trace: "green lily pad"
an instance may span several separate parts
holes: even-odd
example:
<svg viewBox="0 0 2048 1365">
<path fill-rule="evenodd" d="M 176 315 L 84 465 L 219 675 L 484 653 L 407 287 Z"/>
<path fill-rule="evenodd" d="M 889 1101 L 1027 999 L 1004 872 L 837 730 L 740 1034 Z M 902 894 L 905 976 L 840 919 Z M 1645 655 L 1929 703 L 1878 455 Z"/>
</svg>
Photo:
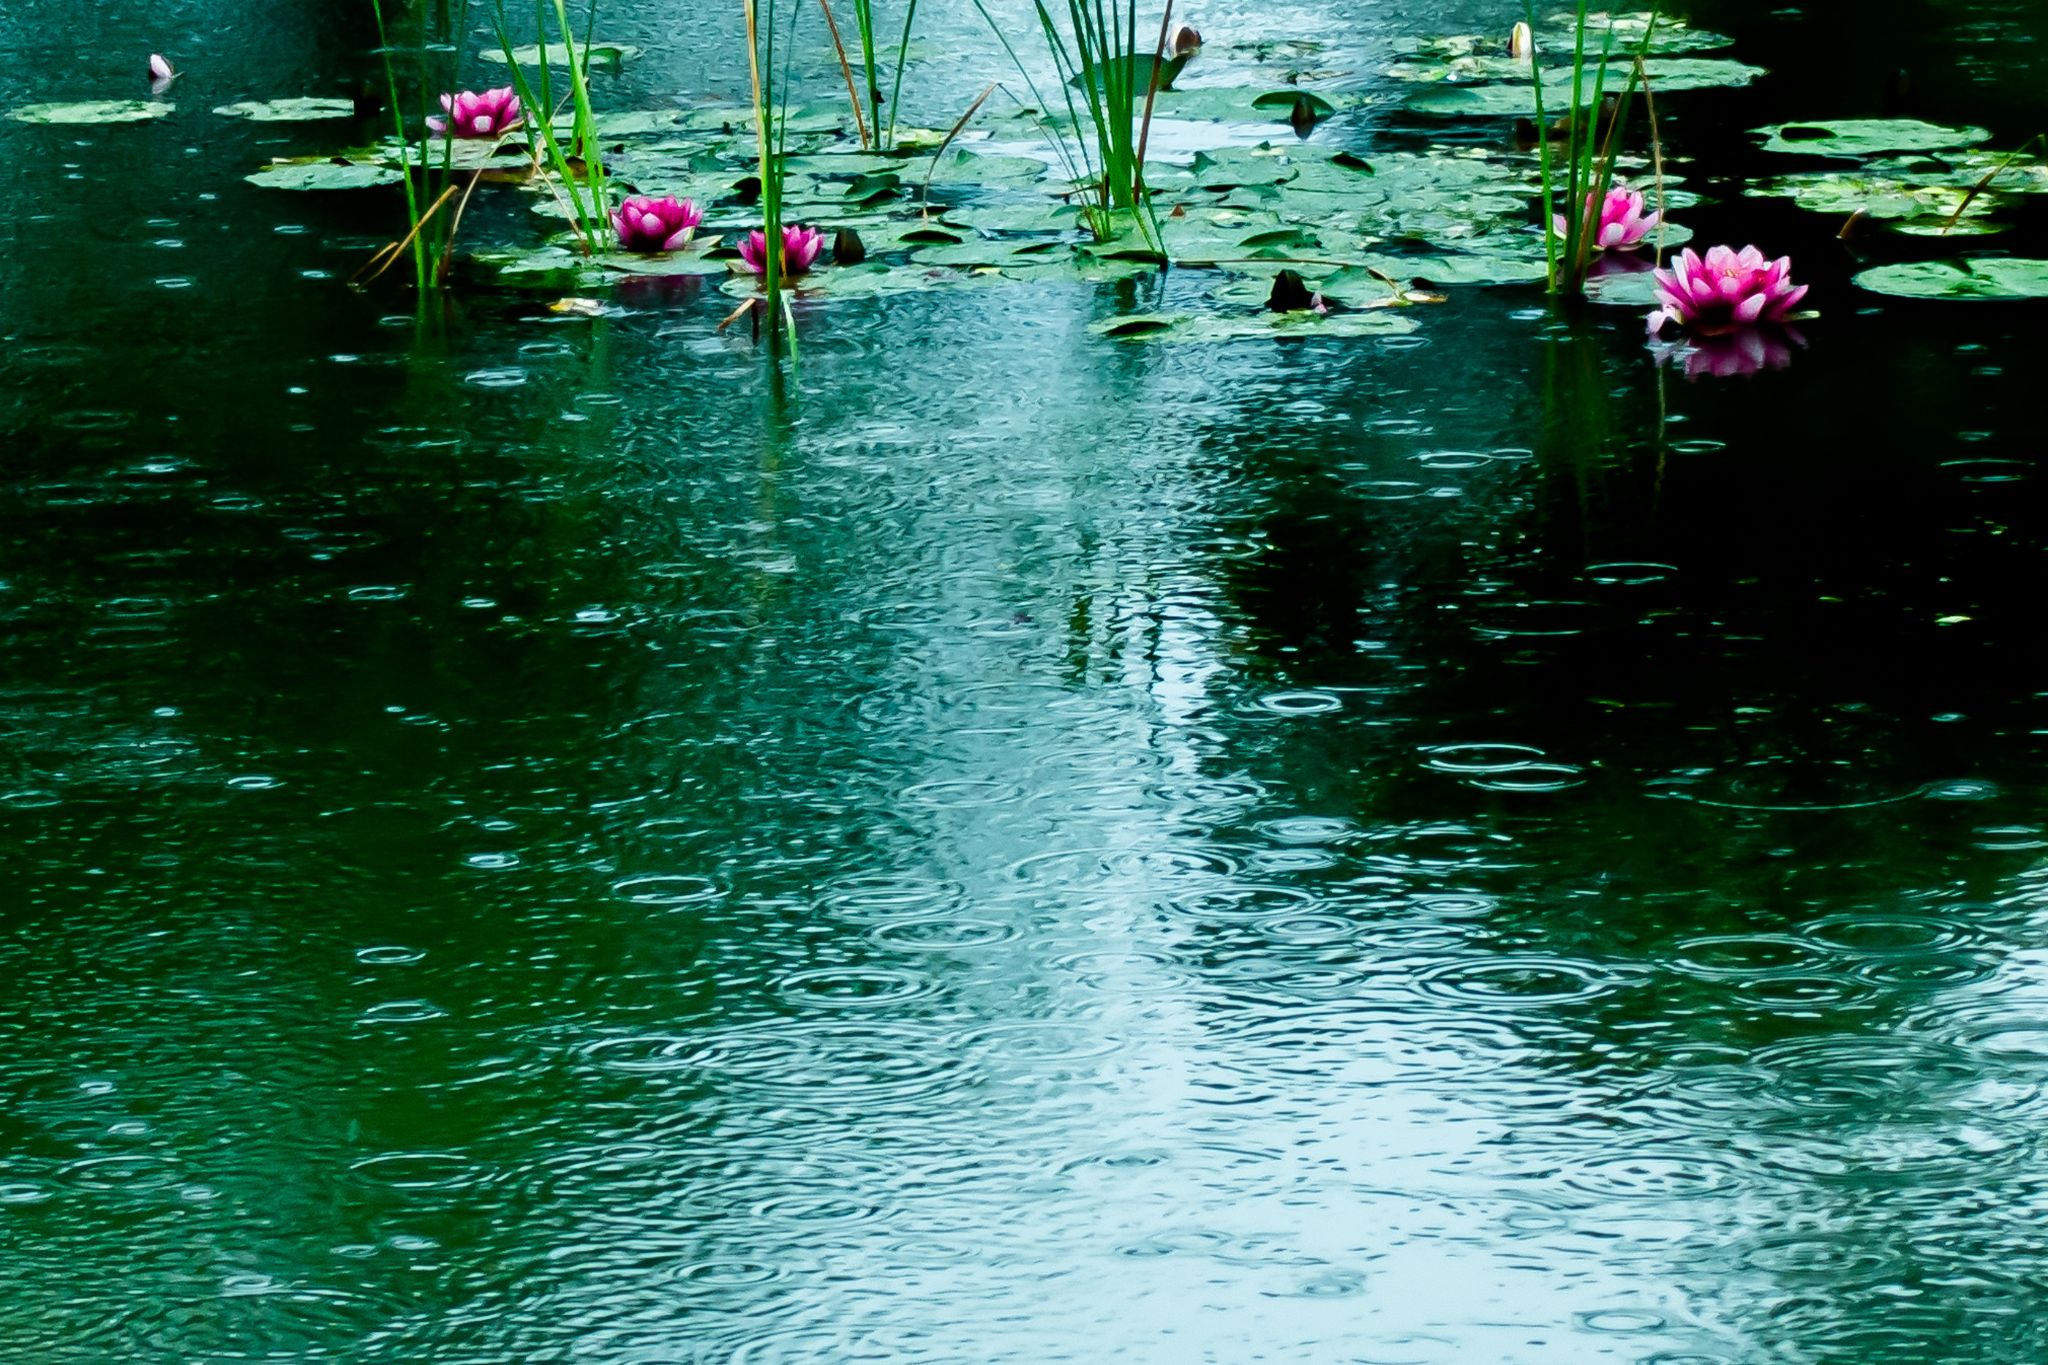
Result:
<svg viewBox="0 0 2048 1365">
<path fill-rule="evenodd" d="M 300 191 L 361 189 L 398 183 L 405 177 L 401 170 L 388 164 L 339 158 L 311 158 L 280 161 L 244 177 L 249 183 L 268 188 Z"/>
<path fill-rule="evenodd" d="M 575 46 L 578 56 L 584 56 L 592 68 L 613 67 L 642 55 L 643 49 L 631 44 L 595 40 L 587 45 L 579 41 Z M 522 66 L 538 67 L 543 59 L 543 49 L 536 44 L 513 49 L 512 58 Z M 561 43 L 550 43 L 545 46 L 545 61 L 551 66 L 566 68 L 571 64 L 568 47 Z M 487 47 L 479 53 L 483 60 L 501 65 L 508 64 L 503 48 Z"/>
<path fill-rule="evenodd" d="M 1156 275 L 1159 270 L 1157 264 L 1134 258 L 1101 258 L 1067 252 L 1057 256 L 1020 254 L 1000 271 L 1000 278 L 1017 282 L 1068 285 L 1096 285 Z"/>
<path fill-rule="evenodd" d="M 1648 311 L 1660 306 L 1656 295 L 1656 279 L 1654 271 L 1644 270 L 1639 272 L 1618 272 L 1596 275 L 1586 281 L 1584 295 L 1589 302 L 1605 305 L 1626 307 Z"/>
<path fill-rule="evenodd" d="M 598 136 L 603 139 L 645 137 L 686 130 L 691 126 L 685 112 L 680 109 L 669 109 L 599 112 L 594 116 Z M 564 133 L 574 133 L 574 112 L 566 112 L 557 122 Z"/>
<path fill-rule="evenodd" d="M 1783 177 L 1753 185 L 1750 192 L 1763 196 L 1788 198 L 1804 209 L 1821 214 L 1845 216 L 1860 212 L 1873 219 L 1896 220 L 1900 229 L 1937 231 L 1959 214 L 1977 235 L 2000 230 L 2000 225 L 1981 220 L 2012 201 L 1995 191 L 1973 193 L 1975 185 L 1916 183 L 1896 176 L 1863 172 L 1824 172 Z"/>
<path fill-rule="evenodd" d="M 595 288 L 605 283 L 607 277 L 582 254 L 557 245 L 547 245 L 529 250 L 480 251 L 465 255 L 465 262 L 490 274 L 496 283 L 512 288 L 555 290 Z"/>
<path fill-rule="evenodd" d="M 975 275 L 959 270 L 869 262 L 854 266 L 837 266 L 804 276 L 792 291 L 798 301 L 877 297 L 955 288 L 975 282 Z M 760 279 L 750 273 L 736 272 L 721 286 L 721 291 L 735 298 L 756 297 L 760 292 Z"/>
<path fill-rule="evenodd" d="M 962 184 L 983 187 L 1003 186 L 1014 187 L 1028 185 L 1043 179 L 1049 171 L 1047 163 L 1032 157 L 981 153 L 955 146 L 929 162 L 911 162 L 908 177 L 914 185 L 923 183 L 928 175 L 932 184 Z"/>
<path fill-rule="evenodd" d="M 1534 118 L 1537 99 L 1525 68 L 1517 79 L 1470 85 L 1430 84 L 1407 99 L 1404 107 L 1415 114 L 1475 118 Z M 1730 59 L 1676 57 L 1653 59 L 1645 64 L 1652 86 L 1658 95 L 1691 90 L 1747 86 L 1765 74 L 1765 69 Z M 1571 104 L 1572 79 L 1569 70 L 1547 69 L 1544 82 L 1544 106 L 1547 113 L 1560 116 Z M 1631 71 L 1628 66 L 1617 64 L 1608 67 L 1607 89 L 1618 93 L 1625 88 Z M 1589 69 L 1584 80 L 1588 98 L 1598 72 Z"/>
<path fill-rule="evenodd" d="M 602 251 L 585 259 L 598 268 L 616 274 L 639 276 L 720 275 L 727 273 L 726 262 L 700 254 L 702 249 L 715 244 L 698 242 L 695 249 L 664 253 L 636 253 L 620 251 Z"/>
<path fill-rule="evenodd" d="M 1855 275 L 1853 283 L 1871 292 L 1898 297 L 1941 300 L 1996 301 L 2048 298 L 2048 260 L 2000 257 L 1958 261 L 1929 261 L 1881 266 Z"/>
<path fill-rule="evenodd" d="M 61 103 L 47 103 L 24 106 L 11 111 L 8 117 L 14 121 L 31 124 L 71 126 L 142 122 L 161 118 L 173 112 L 174 106 L 165 102 L 132 100 L 102 100 Z"/>
<path fill-rule="evenodd" d="M 292 123 L 351 118 L 355 116 L 355 106 L 353 100 L 312 97 L 294 97 L 267 101 L 244 101 L 215 107 L 212 112 L 217 115 L 244 119 L 256 122 Z"/>
<path fill-rule="evenodd" d="M 1312 92 L 1298 89 L 1287 89 L 1260 94 L 1251 101 L 1253 109 L 1276 110 L 1289 114 L 1304 101 L 1316 118 L 1321 119 L 1329 117 L 1337 112 L 1337 107 L 1328 100 Z"/>
<path fill-rule="evenodd" d="M 1382 337 L 1411 333 L 1419 326 L 1413 319 L 1390 310 L 1380 309 L 1362 312 L 1348 311 L 1324 315 L 1310 311 L 1237 314 L 1141 314 L 1120 316 L 1091 324 L 1090 331 L 1117 340 L 1185 343 L 1261 339 L 1284 339 Z"/>
<path fill-rule="evenodd" d="M 450 139 L 432 138 L 424 142 L 399 144 L 392 139 L 380 144 L 378 149 L 388 164 L 419 167 L 431 171 L 443 170 L 462 171 L 498 170 L 524 172 L 532 167 L 532 157 L 525 142 L 461 138 Z M 353 152 L 344 155 L 358 159 Z"/>
<path fill-rule="evenodd" d="M 1128 56 L 1130 86 L 1142 99 L 1145 92 L 1154 88 L 1154 73 L 1157 72 L 1157 90 L 1171 90 L 1178 75 L 1188 62 L 1192 54 L 1180 54 L 1161 61 L 1150 52 Z M 1092 68 L 1078 73 L 1069 80 L 1069 85 L 1079 88 L 1084 85 L 1092 73 Z M 1112 62 L 1106 69 L 1111 74 L 1118 69 Z"/>
<path fill-rule="evenodd" d="M 1849 119 L 1820 122 L 1773 125 L 1753 131 L 1764 139 L 1765 151 L 1835 157 L 1861 158 L 1883 153 L 1923 151 L 1971 146 L 1989 140 L 1990 132 L 1979 127 L 1950 127 L 1909 119 Z"/>
<path fill-rule="evenodd" d="M 1733 39 L 1707 29 L 1693 27 L 1683 20 L 1660 11 L 1654 15 L 1654 32 L 1650 30 L 1653 17 L 1647 10 L 1620 14 L 1593 12 L 1586 16 L 1590 43 L 1596 34 L 1604 41 L 1610 26 L 1613 30 L 1615 51 L 1633 51 L 1641 45 L 1647 33 L 1650 37 L 1649 51 L 1655 55 L 1725 47 L 1731 45 Z M 1577 20 L 1576 11 L 1564 10 L 1547 15 L 1547 32 L 1563 35 L 1574 31 Z"/>
<path fill-rule="evenodd" d="M 1453 66 L 1461 62 L 1484 63 L 1474 69 L 1486 79 L 1506 79 L 1518 72 L 1527 81 L 1528 61 L 1508 57 L 1506 29 L 1487 35 L 1461 35 L 1397 40 L 1393 50 L 1405 57 L 1419 59 L 1414 65 Z M 1723 34 L 1692 26 L 1668 13 L 1659 12 L 1647 52 L 1653 57 L 1728 47 L 1733 41 Z M 1650 20 L 1648 11 L 1616 15 L 1588 13 L 1588 49 L 1596 50 L 1604 44 L 1611 21 L 1615 53 L 1633 55 L 1642 45 Z M 1568 60 L 1574 44 L 1577 12 L 1563 11 L 1547 15 L 1536 36 L 1539 53 L 1554 60 Z M 1445 75 L 1415 75 L 1408 79 L 1444 79 Z"/>
</svg>

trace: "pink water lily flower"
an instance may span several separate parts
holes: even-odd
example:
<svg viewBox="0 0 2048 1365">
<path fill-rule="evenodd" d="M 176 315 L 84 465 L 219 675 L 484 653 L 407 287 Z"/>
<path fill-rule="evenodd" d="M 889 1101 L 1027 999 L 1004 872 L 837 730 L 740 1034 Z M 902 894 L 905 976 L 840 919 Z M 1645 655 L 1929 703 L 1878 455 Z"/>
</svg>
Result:
<svg viewBox="0 0 2048 1365">
<path fill-rule="evenodd" d="M 1646 198 L 1639 192 L 1618 185 L 1610 190 L 1600 207 L 1598 222 L 1592 244 L 1600 250 L 1625 250 L 1641 246 L 1662 220 L 1658 213 L 1647 210 Z M 1554 233 L 1560 241 L 1568 236 L 1570 226 L 1563 214 L 1553 216 Z M 1587 194 L 1585 201 L 1585 211 L 1590 219 L 1594 196 Z"/>
<path fill-rule="evenodd" d="M 661 198 L 631 197 L 622 202 L 611 216 L 620 248 L 627 251 L 653 253 L 678 251 L 689 243 L 702 219 L 701 211 L 690 201 L 669 196 Z"/>
<path fill-rule="evenodd" d="M 1704 260 L 1689 249 L 1683 250 L 1670 269 L 1656 272 L 1658 308 L 1648 319 L 1653 334 L 1670 322 L 1699 335 L 1711 335 L 1760 322 L 1783 323 L 1806 295 L 1809 287 L 1791 283 L 1789 257 L 1769 261 L 1752 245 L 1738 252 L 1724 245 L 1708 249 Z"/>
<path fill-rule="evenodd" d="M 446 117 L 429 117 L 425 123 L 432 132 L 462 138 L 496 138 L 523 122 L 523 112 L 515 89 L 509 86 L 480 92 L 463 91 L 458 94 L 441 94 L 440 101 Z"/>
<path fill-rule="evenodd" d="M 816 260 L 825 243 L 822 232 L 797 225 L 787 225 L 782 230 L 782 277 L 792 279 L 805 274 Z M 739 246 L 741 260 L 746 269 L 757 274 L 765 273 L 767 258 L 767 243 L 764 231 L 756 230 Z"/>
</svg>

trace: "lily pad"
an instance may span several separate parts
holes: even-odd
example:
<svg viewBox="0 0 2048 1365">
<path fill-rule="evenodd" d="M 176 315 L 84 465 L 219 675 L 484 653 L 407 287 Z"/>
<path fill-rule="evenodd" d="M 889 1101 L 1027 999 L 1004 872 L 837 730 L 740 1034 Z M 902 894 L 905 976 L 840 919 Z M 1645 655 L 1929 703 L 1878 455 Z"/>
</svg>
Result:
<svg viewBox="0 0 2048 1365">
<path fill-rule="evenodd" d="M 47 103 L 24 106 L 11 111 L 8 117 L 14 121 L 31 124 L 74 126 L 142 122 L 161 118 L 173 112 L 174 105 L 164 102 L 133 100 L 102 100 L 61 103 Z"/>
<path fill-rule="evenodd" d="M 1184 53 L 1169 57 L 1162 62 L 1150 52 L 1128 56 L 1130 88 L 1141 95 L 1154 87 L 1155 69 L 1157 73 L 1157 90 L 1171 90 L 1178 75 L 1187 64 L 1193 53 Z M 1069 85 L 1079 88 L 1085 84 L 1094 68 L 1088 68 L 1069 79 Z M 1117 68 L 1113 62 L 1105 69 L 1113 74 Z"/>
<path fill-rule="evenodd" d="M 386 164 L 338 158 L 313 158 L 277 162 L 245 177 L 249 183 L 268 188 L 290 190 L 340 190 L 368 188 L 398 183 L 405 175 L 397 168 Z"/>
<path fill-rule="evenodd" d="M 1381 337 L 1405 334 L 1417 330 L 1417 322 L 1391 310 L 1345 311 L 1326 315 L 1307 310 L 1283 313 L 1225 314 L 1139 314 L 1114 317 L 1090 325 L 1091 332 L 1118 340 L 1186 343 L 1260 339 L 1285 339 Z"/>
<path fill-rule="evenodd" d="M 1284 116 L 1290 114 L 1304 103 L 1317 119 L 1327 118 L 1337 112 L 1337 106 L 1321 96 L 1309 91 L 1297 89 L 1288 89 L 1264 93 L 1253 98 L 1252 107 L 1259 110 L 1278 111 Z"/>
<path fill-rule="evenodd" d="M 588 259 L 590 263 L 603 270 L 617 274 L 639 276 L 721 275 L 728 272 L 724 261 L 710 258 L 693 249 L 666 253 L 637 253 L 618 251 L 599 252 Z"/>
<path fill-rule="evenodd" d="M 1751 192 L 1763 196 L 1788 198 L 1805 210 L 1840 217 L 1859 212 L 1873 219 L 1894 220 L 1901 230 L 1920 228 L 1936 232 L 1961 213 L 1958 229 L 1980 234 L 1999 230 L 1999 225 L 1981 220 L 2012 201 L 1994 191 L 1973 193 L 1975 185 L 1917 183 L 1899 176 L 1861 172 L 1824 172 L 1783 177 L 1754 185 Z"/>
<path fill-rule="evenodd" d="M 1988 140 L 1991 134 L 1983 128 L 1942 126 L 1913 119 L 1851 119 L 1830 121 L 1774 125 L 1755 130 L 1756 135 L 1763 137 L 1765 151 L 1834 157 L 1861 158 L 1884 153 L 1923 151 L 1971 146 Z"/>
<path fill-rule="evenodd" d="M 857 266 L 838 266 L 802 277 L 793 291 L 796 301 L 877 297 L 954 288 L 971 283 L 976 277 L 960 270 L 868 262 Z M 735 273 L 720 287 L 722 292 L 738 299 L 759 296 L 760 279 L 749 273 Z"/>
<path fill-rule="evenodd" d="M 1589 302 L 1605 305 L 1626 307 L 1647 311 L 1658 307 L 1655 271 L 1646 269 L 1637 272 L 1619 271 L 1595 275 L 1586 281 L 1584 295 Z"/>
<path fill-rule="evenodd" d="M 353 100 L 315 97 L 294 97 L 267 101 L 244 101 L 215 107 L 212 112 L 217 115 L 259 122 L 293 123 L 352 118 L 356 112 Z"/>
<path fill-rule="evenodd" d="M 642 55 L 643 49 L 632 44 L 595 40 L 588 44 L 576 43 L 576 51 L 594 68 L 613 67 Z M 543 49 L 535 44 L 513 49 L 512 58 L 523 66 L 539 67 L 543 59 Z M 550 42 L 545 49 L 545 59 L 548 65 L 566 68 L 571 64 L 567 45 Z M 506 65 L 506 55 L 501 48 L 486 47 L 479 54 L 485 61 Z"/>
<path fill-rule="evenodd" d="M 2048 260 L 2000 257 L 1958 261 L 1932 261 L 1886 265 L 1855 275 L 1854 284 L 1878 294 L 1916 299 L 1994 301 L 2048 298 Z"/>
<path fill-rule="evenodd" d="M 1534 118 L 1537 99 L 1526 69 L 1517 79 L 1471 85 L 1429 84 L 1406 101 L 1405 108 L 1414 113 L 1451 117 Z M 1652 86 L 1659 95 L 1690 90 L 1747 86 L 1765 74 L 1764 68 L 1729 59 L 1676 57 L 1653 59 L 1645 64 Z M 1547 68 L 1544 83 L 1545 112 L 1559 115 L 1571 105 L 1572 78 L 1568 69 Z M 1626 87 L 1631 67 L 1615 63 L 1607 68 L 1607 89 L 1618 93 Z M 1587 71 L 1584 89 L 1590 93 L 1598 70 Z"/>
</svg>

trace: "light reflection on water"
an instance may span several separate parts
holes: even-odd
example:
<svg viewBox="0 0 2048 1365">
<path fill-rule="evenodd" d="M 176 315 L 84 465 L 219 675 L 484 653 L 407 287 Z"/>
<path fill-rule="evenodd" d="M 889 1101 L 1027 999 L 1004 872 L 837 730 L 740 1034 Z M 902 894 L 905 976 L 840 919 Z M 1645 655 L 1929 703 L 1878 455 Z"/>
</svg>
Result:
<svg viewBox="0 0 2048 1365">
<path fill-rule="evenodd" d="M 778 389 L 745 344 L 712 339 L 719 297 L 657 290 L 616 321 L 558 323 L 525 302 L 473 296 L 431 321 L 295 272 L 359 259 L 383 209 L 275 203 L 233 182 L 249 147 L 142 130 L 159 161 L 37 200 L 84 231 L 8 216 L 0 412 L 10 448 L 0 544 L 0 871 L 14 1009 L 0 1028 L 0 1242 L 8 1350 L 26 1359 L 1798 1361 L 2034 1359 L 2043 1083 L 2040 756 L 2048 715 L 2031 663 L 2041 533 L 2030 314 L 1859 316 L 1818 233 L 1804 250 L 1840 301 L 1783 373 L 1660 386 L 1632 319 L 1559 326 L 1527 294 L 1463 294 L 1403 345 L 1142 348 L 1091 339 L 1085 323 L 1137 299 L 1040 287 L 833 307 L 814 318 L 800 384 Z M 293 38 L 270 11 L 219 25 L 307 77 L 344 62 L 356 39 L 331 15 Z M 650 43 L 649 88 L 698 58 L 653 5 L 622 9 L 619 35 Z M 174 308 L 151 288 L 173 236 L 192 287 Z M 1197 19 L 1212 38 L 1266 17 L 1244 6 Z M 1402 14 L 1373 12 L 1338 41 L 1400 30 Z M 4 98 L 54 98 L 12 65 Z"/>
</svg>

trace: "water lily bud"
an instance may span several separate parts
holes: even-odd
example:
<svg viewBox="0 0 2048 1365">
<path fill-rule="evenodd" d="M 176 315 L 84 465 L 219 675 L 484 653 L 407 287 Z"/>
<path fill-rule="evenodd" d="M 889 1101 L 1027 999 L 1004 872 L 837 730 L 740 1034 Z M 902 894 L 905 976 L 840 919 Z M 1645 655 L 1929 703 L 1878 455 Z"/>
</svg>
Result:
<svg viewBox="0 0 2048 1365">
<path fill-rule="evenodd" d="M 1319 122 L 1319 115 L 1314 101 L 1304 92 L 1296 96 L 1290 114 L 1289 122 L 1298 138 L 1305 139 L 1309 137 Z"/>
<path fill-rule="evenodd" d="M 835 236 L 833 248 L 833 262 L 842 265 L 852 265 L 862 263 L 868 255 L 863 241 L 854 229 L 847 227 L 839 229 Z"/>
<path fill-rule="evenodd" d="M 1529 24 L 1525 21 L 1516 23 L 1511 33 L 1508 48 L 1509 57 L 1520 60 L 1527 60 L 1532 57 L 1534 49 L 1533 33 Z"/>
<path fill-rule="evenodd" d="M 1173 36 L 1170 52 L 1172 56 L 1179 57 L 1191 55 L 1203 46 L 1202 35 L 1190 25 L 1182 25 Z"/>
</svg>

